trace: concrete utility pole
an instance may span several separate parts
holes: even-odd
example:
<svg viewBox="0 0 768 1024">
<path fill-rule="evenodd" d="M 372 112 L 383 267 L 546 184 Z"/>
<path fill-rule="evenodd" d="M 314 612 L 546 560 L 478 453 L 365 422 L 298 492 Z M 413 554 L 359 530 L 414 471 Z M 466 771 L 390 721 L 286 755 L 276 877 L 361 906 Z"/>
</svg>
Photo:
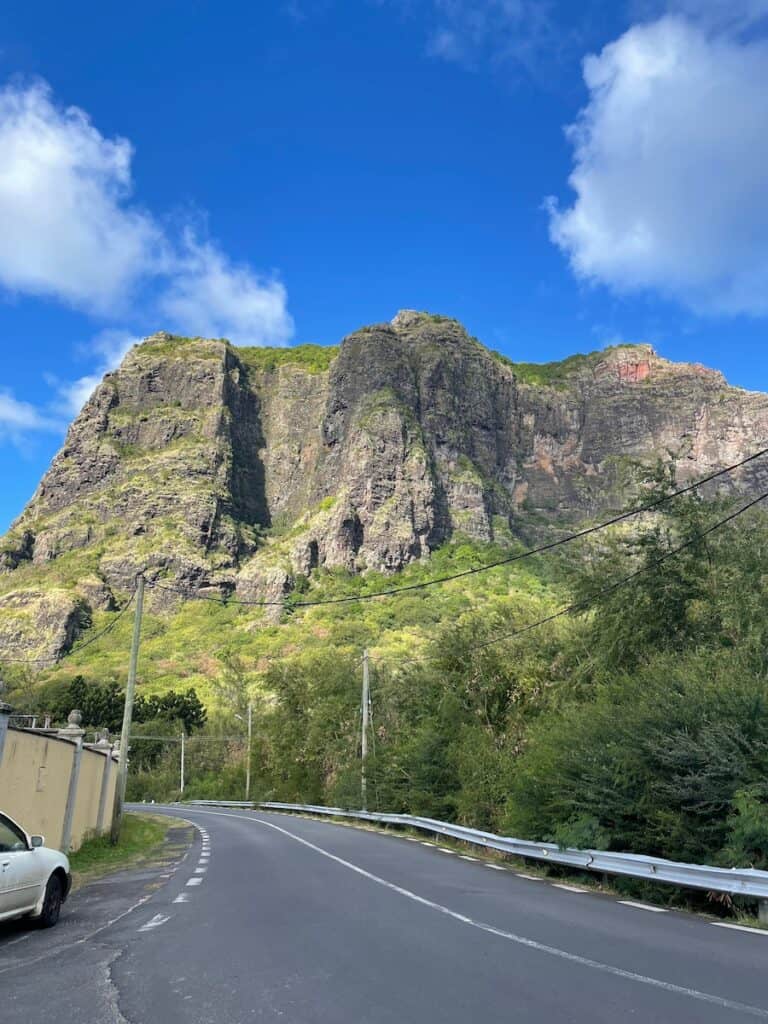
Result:
<svg viewBox="0 0 768 1024">
<path fill-rule="evenodd" d="M 367 811 L 367 789 L 366 762 L 368 751 L 368 735 L 370 696 L 369 675 L 369 660 L 368 651 L 366 648 L 363 653 L 362 707 L 361 750 L 361 802 L 363 811 Z"/>
<path fill-rule="evenodd" d="M 125 701 L 119 752 L 118 775 L 116 786 L 111 833 L 111 843 L 116 844 L 119 838 L 122 821 L 127 778 L 129 743 L 133 709 L 143 607 L 145 579 L 140 572 L 137 577 L 136 606 Z"/>
<path fill-rule="evenodd" d="M 183 730 L 181 734 L 180 761 L 180 793 L 183 798 L 185 786 L 185 734 Z"/>
<path fill-rule="evenodd" d="M 253 705 L 249 700 L 247 714 L 247 754 L 246 773 L 245 796 L 246 801 L 250 801 L 251 775 L 252 741 L 252 717 Z"/>
</svg>

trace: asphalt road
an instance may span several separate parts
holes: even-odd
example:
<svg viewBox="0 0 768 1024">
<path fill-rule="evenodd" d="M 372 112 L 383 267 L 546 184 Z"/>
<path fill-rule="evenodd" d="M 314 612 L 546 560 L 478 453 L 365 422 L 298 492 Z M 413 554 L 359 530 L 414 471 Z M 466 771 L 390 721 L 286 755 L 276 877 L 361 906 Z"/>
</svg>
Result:
<svg viewBox="0 0 768 1024">
<path fill-rule="evenodd" d="M 112 924 L 63 948 L 52 930 L 21 943 L 0 933 L 0 1020 L 9 1024 L 40 1018 L 42 1008 L 60 1024 L 128 1022 L 132 1024 L 233 1024 L 263 1020 L 305 1024 L 465 1024 L 469 1021 L 613 1024 L 620 1020 L 707 1024 L 768 1018 L 768 935 L 721 928 L 695 916 L 625 905 L 608 896 L 562 888 L 396 836 L 265 812 L 185 810 L 182 814 L 199 826 L 190 856 L 143 901 Z"/>
</svg>

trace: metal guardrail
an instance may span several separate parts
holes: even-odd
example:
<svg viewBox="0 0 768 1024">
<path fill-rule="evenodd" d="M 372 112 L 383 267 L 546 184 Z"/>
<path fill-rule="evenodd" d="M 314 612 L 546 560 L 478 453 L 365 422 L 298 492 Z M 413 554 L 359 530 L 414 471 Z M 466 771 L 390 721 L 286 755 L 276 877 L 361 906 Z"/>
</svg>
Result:
<svg viewBox="0 0 768 1024">
<path fill-rule="evenodd" d="M 540 843 L 503 836 L 420 816 L 355 811 L 329 807 L 273 802 L 258 803 L 254 802 L 200 800 L 187 802 L 192 805 L 234 807 L 305 813 L 331 817 L 356 819 L 411 828 L 456 839 L 466 843 L 520 857 L 599 873 L 624 876 L 683 887 L 747 896 L 761 901 L 761 916 L 768 911 L 768 871 L 753 869 L 731 869 L 677 862 L 649 856 L 594 850 L 563 848 L 551 843 Z"/>
</svg>

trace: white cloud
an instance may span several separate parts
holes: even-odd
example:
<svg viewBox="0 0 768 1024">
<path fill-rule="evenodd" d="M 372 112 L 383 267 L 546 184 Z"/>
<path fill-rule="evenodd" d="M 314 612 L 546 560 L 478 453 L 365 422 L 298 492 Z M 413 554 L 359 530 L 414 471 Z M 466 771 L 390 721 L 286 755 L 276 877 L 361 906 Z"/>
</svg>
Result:
<svg viewBox="0 0 768 1024">
<path fill-rule="evenodd" d="M 212 337 L 226 337 L 234 343 L 255 345 L 272 344 L 283 345 L 289 341 L 293 333 L 293 322 L 286 308 L 286 291 L 280 281 L 260 278 L 247 265 L 233 265 L 218 248 L 209 242 L 199 242 L 189 228 L 184 234 L 183 249 L 178 258 L 176 272 L 160 301 L 161 312 L 168 318 L 170 327 L 181 332 Z"/>
<path fill-rule="evenodd" d="M 566 252 L 577 275 L 623 292 L 652 289 L 699 312 L 768 314 L 768 88 L 768 43 L 762 40 L 742 40 L 730 33 L 715 32 L 678 16 L 666 16 L 653 23 L 636 25 L 584 63 L 584 77 L 590 93 L 589 102 L 567 133 L 575 151 L 575 165 L 569 181 L 577 196 L 572 206 L 563 210 L 549 199 L 551 239 Z"/>
<path fill-rule="evenodd" d="M 149 216 L 127 204 L 131 189 L 131 145 L 124 139 L 106 140 L 91 124 L 86 114 L 77 108 L 57 109 L 47 84 L 40 82 L 24 87 L 9 85 L 0 91 L 0 282 L 11 291 L 55 297 L 79 308 L 104 312 L 124 297 L 140 276 L 156 271 L 162 260 L 163 236 Z"/>
<path fill-rule="evenodd" d="M 32 432 L 46 432 L 59 433 L 62 428 L 61 422 L 55 418 L 44 415 L 30 403 L 17 400 L 9 391 L 4 390 L 0 392 L 0 439 L 9 438 L 19 444 L 23 437 Z"/>
<path fill-rule="evenodd" d="M 96 364 L 93 371 L 73 381 L 62 381 L 49 374 L 49 383 L 55 388 L 58 397 L 54 404 L 55 409 L 65 415 L 72 416 L 78 413 L 101 381 L 105 373 L 117 368 L 128 350 L 141 340 L 129 331 L 110 329 L 99 333 L 87 347 L 88 352 L 96 357 Z"/>
<path fill-rule="evenodd" d="M 189 230 L 172 239 L 156 218 L 132 202 L 131 144 L 124 138 L 105 139 L 82 109 L 57 107 L 46 83 L 10 84 L 0 89 L 0 285 L 11 292 L 54 298 L 90 313 L 131 318 L 152 329 L 165 327 L 202 335 L 211 332 L 256 343 L 288 341 L 293 325 L 286 309 L 286 290 L 277 280 L 259 278 L 248 266 L 234 266 L 212 241 L 197 241 Z M 161 313 L 171 322 L 150 322 Z"/>
</svg>

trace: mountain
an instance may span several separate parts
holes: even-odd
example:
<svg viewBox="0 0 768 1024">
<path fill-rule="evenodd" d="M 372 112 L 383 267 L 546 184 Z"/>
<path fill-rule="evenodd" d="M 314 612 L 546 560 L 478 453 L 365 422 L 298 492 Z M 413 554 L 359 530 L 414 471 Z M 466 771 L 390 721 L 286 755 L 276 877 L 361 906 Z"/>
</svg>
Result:
<svg viewBox="0 0 768 1024">
<path fill-rule="evenodd" d="M 364 327 L 346 337 L 338 347 L 237 348 L 225 341 L 157 334 L 131 349 L 118 370 L 107 375 L 83 408 L 30 502 L 0 545 L 0 651 L 5 658 L 55 658 L 67 652 L 78 637 L 124 604 L 138 570 L 201 596 L 234 595 L 243 600 L 273 599 L 315 585 L 318 570 L 392 573 L 427 557 L 449 541 L 466 537 L 478 544 L 508 544 L 525 531 L 583 521 L 623 506 L 637 489 L 638 467 L 673 457 L 683 483 L 756 451 L 768 436 L 768 396 L 728 386 L 721 374 L 701 366 L 667 362 L 646 345 L 621 346 L 548 364 L 514 363 L 487 349 L 453 319 L 403 310 L 389 323 Z M 768 488 L 768 468 L 758 462 L 720 481 L 717 488 L 751 493 Z M 152 593 L 153 610 L 160 616 L 177 612 L 179 596 L 158 589 Z"/>
</svg>

